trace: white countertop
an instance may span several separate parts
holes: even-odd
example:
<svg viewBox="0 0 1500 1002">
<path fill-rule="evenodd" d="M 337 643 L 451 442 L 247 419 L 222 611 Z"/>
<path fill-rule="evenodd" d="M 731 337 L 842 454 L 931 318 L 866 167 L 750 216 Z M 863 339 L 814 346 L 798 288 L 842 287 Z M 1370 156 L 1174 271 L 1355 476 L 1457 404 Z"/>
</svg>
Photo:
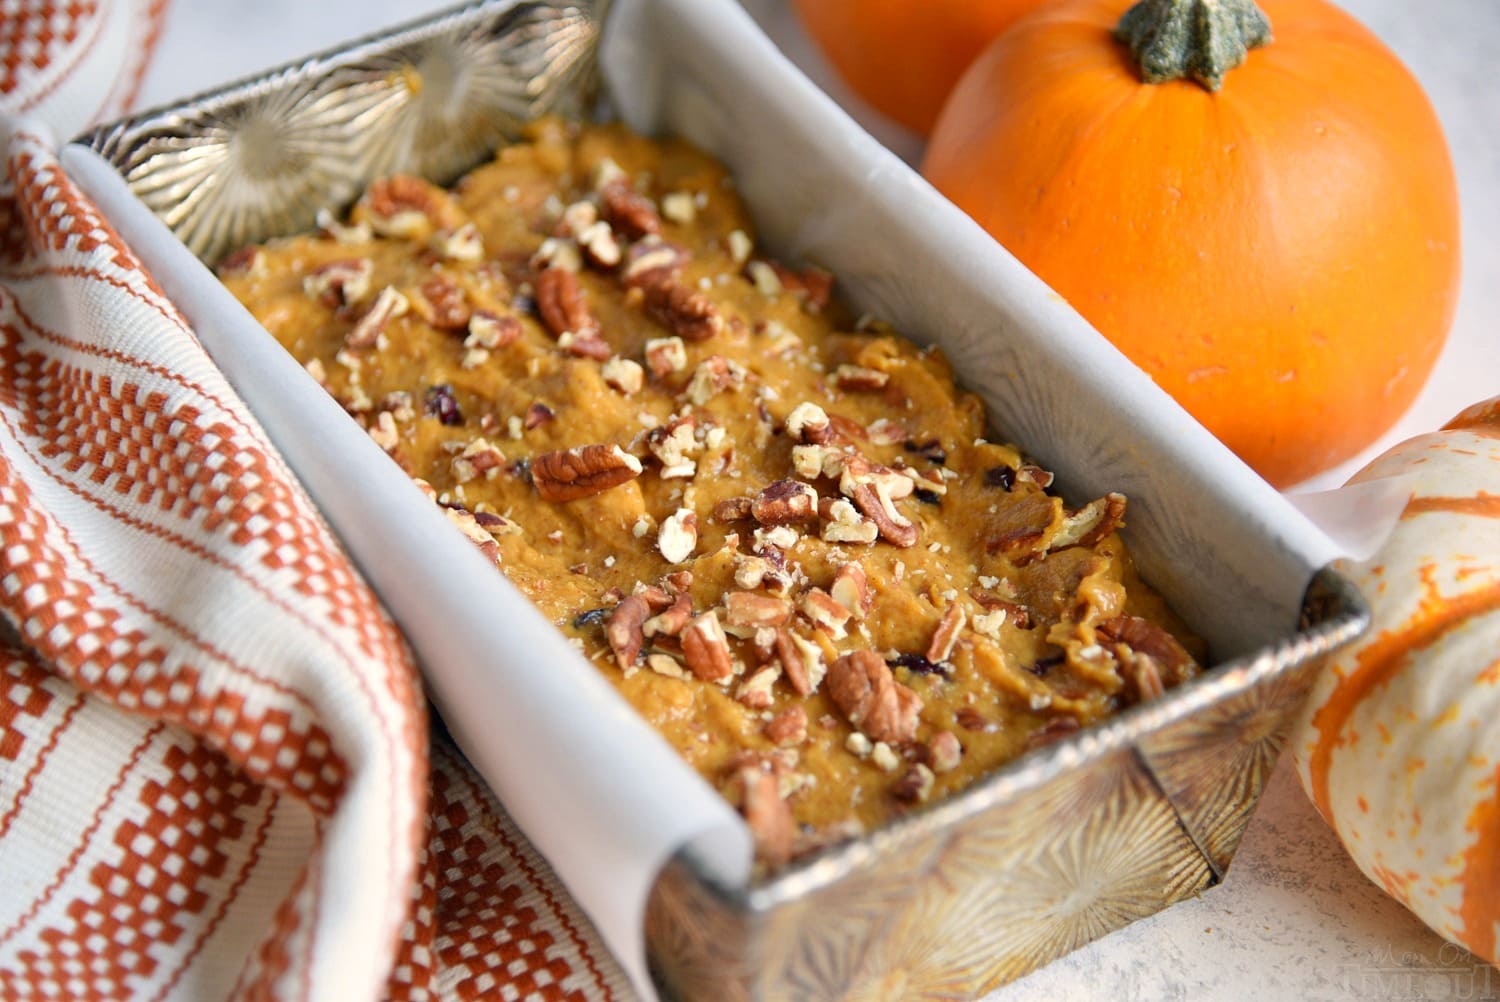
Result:
<svg viewBox="0 0 1500 1002">
<path fill-rule="evenodd" d="M 1090 945 L 992 996 L 995 1002 L 1104 999 L 1391 1000 L 1500 998 L 1500 972 L 1446 944 L 1363 877 L 1313 810 L 1284 763 L 1275 775 L 1224 884 Z M 1455 326 L 1433 377 L 1410 412 L 1375 448 L 1306 486 L 1334 487 L 1389 444 L 1440 425 L 1465 406 L 1500 392 L 1500 84 L 1496 84 L 1494 51 L 1500 51 L 1500 0 L 1345 0 L 1344 5 L 1400 54 L 1427 90 L 1444 124 L 1457 170 L 1463 214 L 1464 282 Z M 159 51 L 142 89 L 142 105 L 163 103 L 448 5 L 430 0 L 331 0 L 315 4 L 299 0 L 192 0 L 173 5 Z M 860 109 L 823 69 L 780 0 L 745 0 L 776 39 L 880 138 L 910 158 L 916 151 L 915 141 Z"/>
</svg>

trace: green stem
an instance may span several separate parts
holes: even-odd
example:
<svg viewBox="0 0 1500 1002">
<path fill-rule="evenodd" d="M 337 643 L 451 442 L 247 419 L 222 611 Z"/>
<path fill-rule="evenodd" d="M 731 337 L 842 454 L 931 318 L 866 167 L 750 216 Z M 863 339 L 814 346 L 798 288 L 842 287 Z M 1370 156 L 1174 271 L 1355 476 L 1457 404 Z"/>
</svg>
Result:
<svg viewBox="0 0 1500 1002">
<path fill-rule="evenodd" d="M 1272 41 L 1270 21 L 1253 0 L 1140 0 L 1123 15 L 1115 30 L 1115 38 L 1127 46 L 1144 82 L 1157 84 L 1184 77 L 1196 80 L 1212 91 L 1218 91 L 1227 72 L 1244 62 L 1249 50 Z"/>
</svg>

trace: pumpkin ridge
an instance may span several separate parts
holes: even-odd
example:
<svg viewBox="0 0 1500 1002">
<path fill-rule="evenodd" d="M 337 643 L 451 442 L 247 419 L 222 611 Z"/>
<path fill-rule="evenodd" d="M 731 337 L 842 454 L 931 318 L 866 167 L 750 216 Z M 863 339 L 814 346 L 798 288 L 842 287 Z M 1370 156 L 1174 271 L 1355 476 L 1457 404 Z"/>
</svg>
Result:
<svg viewBox="0 0 1500 1002">
<path fill-rule="evenodd" d="M 1496 925 L 1500 920 L 1500 877 L 1500 801 L 1495 794 L 1500 791 L 1500 770 L 1497 770 L 1489 798 L 1481 798 L 1465 824 L 1466 829 L 1476 833 L 1475 838 L 1463 855 L 1463 867 L 1458 882 L 1464 889 L 1458 916 L 1462 924 L 1464 941 L 1471 950 L 1485 957 L 1494 957 L 1496 948 Z"/>
<path fill-rule="evenodd" d="M 1329 787 L 1332 754 L 1346 723 L 1371 690 L 1386 683 L 1405 667 L 1409 655 L 1415 650 L 1429 647 L 1444 635 L 1474 617 L 1500 608 L 1500 580 L 1485 587 L 1453 596 L 1442 596 L 1440 602 L 1422 603 L 1436 607 L 1417 611 L 1417 621 L 1395 631 L 1388 631 L 1373 639 L 1359 655 L 1355 671 L 1338 681 L 1326 700 L 1313 715 L 1310 725 L 1318 736 L 1308 760 L 1308 773 L 1313 786 L 1312 797 L 1320 812 L 1332 825 L 1333 817 Z"/>
<path fill-rule="evenodd" d="M 1500 518 L 1500 495 L 1481 491 L 1470 497 L 1425 497 L 1413 498 L 1401 515 L 1402 520 L 1426 513 L 1452 513 L 1490 518 Z"/>
</svg>

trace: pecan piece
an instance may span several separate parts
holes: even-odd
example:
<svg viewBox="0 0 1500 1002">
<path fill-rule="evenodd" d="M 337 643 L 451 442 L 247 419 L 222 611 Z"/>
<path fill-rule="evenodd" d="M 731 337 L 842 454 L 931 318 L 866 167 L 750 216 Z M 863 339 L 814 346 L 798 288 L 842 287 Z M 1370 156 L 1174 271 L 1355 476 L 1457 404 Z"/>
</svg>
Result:
<svg viewBox="0 0 1500 1002">
<path fill-rule="evenodd" d="M 680 634 L 684 658 L 689 668 L 697 678 L 703 681 L 718 683 L 729 679 L 734 673 L 733 660 L 726 635 L 714 611 L 710 610 L 693 618 Z"/>
<path fill-rule="evenodd" d="M 685 592 L 678 593 L 670 606 L 645 622 L 643 631 L 648 638 L 661 635 L 677 637 L 692 618 L 693 608 L 691 597 Z"/>
<path fill-rule="evenodd" d="M 794 479 L 781 479 L 773 482 L 759 492 L 751 504 L 751 513 L 755 520 L 763 525 L 782 525 L 817 517 L 818 495 L 813 486 Z"/>
<path fill-rule="evenodd" d="M 545 453 L 534 457 L 530 467 L 532 479 L 540 496 L 547 501 L 568 501 L 597 494 L 633 479 L 643 471 L 639 460 L 616 445 L 596 444 Z"/>
<path fill-rule="evenodd" d="M 410 237 L 425 236 L 434 230 L 457 230 L 465 221 L 462 213 L 449 195 L 438 187 L 411 175 L 397 174 L 371 183 L 359 206 L 376 232 L 387 237 Z"/>
<path fill-rule="evenodd" d="M 875 651 L 863 650 L 844 655 L 834 662 L 829 671 L 829 691 L 832 699 L 853 726 L 873 740 L 899 744 L 914 740 L 922 701 L 914 691 L 895 681 L 890 668 Z"/>
<path fill-rule="evenodd" d="M 880 537 L 898 547 L 907 548 L 914 546 L 920 536 L 920 528 L 897 510 L 886 486 L 882 483 L 873 484 L 857 483 L 852 486 L 850 498 L 861 513 L 876 525 Z"/>
<path fill-rule="evenodd" d="M 790 747 L 799 745 L 806 741 L 808 722 L 805 708 L 800 705 L 794 705 L 782 711 L 766 724 L 763 730 L 767 738 L 778 747 Z"/>
<path fill-rule="evenodd" d="M 631 595 L 622 600 L 611 614 L 605 626 L 606 637 L 621 669 L 628 670 L 633 667 L 644 645 L 645 636 L 642 628 L 649 615 L 649 607 L 643 596 Z"/>
<path fill-rule="evenodd" d="M 544 324 L 555 337 L 571 332 L 576 338 L 598 333 L 598 323 L 587 303 L 577 277 L 574 273 L 561 268 L 549 267 L 538 273 L 534 286 L 537 309 Z"/>
<path fill-rule="evenodd" d="M 647 365 L 655 376 L 660 379 L 685 369 L 688 361 L 685 346 L 681 338 L 672 335 L 672 337 L 648 340 L 643 348 Z"/>
<path fill-rule="evenodd" d="M 924 803 L 930 795 L 935 782 L 934 771 L 925 765 L 919 763 L 910 767 L 891 789 L 892 797 L 906 803 Z"/>
<path fill-rule="evenodd" d="M 834 383 L 838 389 L 850 392 L 871 392 L 885 388 L 889 381 L 889 375 L 881 370 L 846 364 L 837 366 L 833 375 Z"/>
<path fill-rule="evenodd" d="M 422 282 L 418 290 L 419 294 L 412 305 L 415 310 L 429 325 L 442 330 L 452 331 L 467 330 L 473 313 L 462 287 L 442 275 L 433 275 Z"/>
<path fill-rule="evenodd" d="M 390 321 L 407 313 L 408 303 L 406 297 L 392 287 L 385 287 L 366 313 L 346 335 L 344 342 L 347 347 L 357 349 L 382 346 L 384 330 Z"/>
<path fill-rule="evenodd" d="M 838 568 L 829 589 L 831 597 L 850 612 L 855 619 L 863 619 L 870 607 L 872 600 L 868 585 L 867 576 L 861 565 L 854 563 L 845 563 Z"/>
<path fill-rule="evenodd" d="M 737 496 L 721 500 L 715 506 L 712 512 L 712 517 L 715 522 L 728 523 L 749 520 L 752 516 L 754 499 L 747 497 Z"/>
<path fill-rule="evenodd" d="M 1090 502 L 1076 512 L 1064 518 L 1061 526 L 1049 543 L 1049 552 L 1074 545 L 1092 546 L 1123 525 L 1127 502 L 1125 495 L 1111 491 L 1103 497 Z"/>
<path fill-rule="evenodd" d="M 368 258 L 333 260 L 316 268 L 303 279 L 304 292 L 331 308 L 357 303 L 368 295 L 374 266 Z"/>
<path fill-rule="evenodd" d="M 779 784 L 774 775 L 754 765 L 744 765 L 739 769 L 738 780 L 741 790 L 741 809 L 755 842 L 757 857 L 770 868 L 783 866 L 791 857 L 796 831 L 791 811 L 780 793 Z"/>
<path fill-rule="evenodd" d="M 792 611 L 791 602 L 750 591 L 733 591 L 725 595 L 725 621 L 732 626 L 752 628 L 777 627 L 784 625 L 791 617 Z"/>
<path fill-rule="evenodd" d="M 651 200 L 639 193 L 623 178 L 617 178 L 608 181 L 599 188 L 599 196 L 601 213 L 605 220 L 632 240 L 638 240 L 648 235 L 660 233 L 661 223 L 655 206 Z"/>
<path fill-rule="evenodd" d="M 663 558 L 672 564 L 680 563 L 691 557 L 697 544 L 697 515 L 692 509 L 681 508 L 661 523 L 658 535 L 658 548 Z"/>
<path fill-rule="evenodd" d="M 785 429 L 788 435 L 798 441 L 821 445 L 826 444 L 832 436 L 829 416 L 819 405 L 809 402 L 804 402 L 797 405 L 788 415 L 785 422 Z"/>
<path fill-rule="evenodd" d="M 1191 654 L 1167 630 L 1148 620 L 1135 616 L 1121 615 L 1098 624 L 1095 629 L 1098 635 L 1115 645 L 1117 652 L 1127 654 L 1120 660 L 1130 666 L 1142 698 L 1158 695 L 1166 688 L 1183 682 L 1196 673 L 1197 664 Z M 1149 669 L 1141 665 L 1141 658 L 1149 659 L 1153 664 Z M 1146 673 L 1148 677 L 1141 679 L 1141 673 Z"/>
<path fill-rule="evenodd" d="M 705 341 L 719 334 L 723 328 L 723 320 L 710 300 L 700 292 L 671 278 L 651 283 L 645 290 L 645 306 L 650 315 L 677 335 L 688 341 Z"/>
<path fill-rule="evenodd" d="M 494 349 L 508 345 L 519 339 L 523 332 L 523 328 L 519 320 L 514 317 L 498 315 L 484 310 L 474 310 L 467 323 L 468 332 L 463 345 L 468 348 Z"/>
<path fill-rule="evenodd" d="M 956 736 L 950 731 L 940 731 L 930 740 L 927 747 L 930 766 L 934 773 L 947 773 L 958 767 L 962 757 L 962 747 Z"/>
<path fill-rule="evenodd" d="M 950 658 L 959 635 L 967 623 L 967 614 L 961 605 L 954 603 L 946 610 L 932 636 L 926 656 L 929 661 L 936 663 L 946 662 Z"/>
<path fill-rule="evenodd" d="M 803 595 L 799 605 L 801 612 L 813 623 L 822 628 L 835 640 L 841 639 L 847 635 L 846 624 L 851 617 L 851 611 L 819 588 L 811 588 Z"/>
<path fill-rule="evenodd" d="M 533 401 L 528 407 L 523 419 L 523 429 L 532 430 L 554 420 L 556 415 L 554 410 L 546 404 L 540 401 Z"/>
<path fill-rule="evenodd" d="M 776 631 L 774 646 L 777 657 L 790 684 L 799 695 L 806 696 L 815 690 L 822 679 L 825 669 L 823 664 L 821 651 L 818 647 L 785 629 Z"/>
<path fill-rule="evenodd" d="M 632 244 L 626 255 L 624 267 L 619 276 L 627 288 L 648 288 L 653 285 L 673 280 L 692 258 L 684 247 L 652 238 Z"/>
</svg>

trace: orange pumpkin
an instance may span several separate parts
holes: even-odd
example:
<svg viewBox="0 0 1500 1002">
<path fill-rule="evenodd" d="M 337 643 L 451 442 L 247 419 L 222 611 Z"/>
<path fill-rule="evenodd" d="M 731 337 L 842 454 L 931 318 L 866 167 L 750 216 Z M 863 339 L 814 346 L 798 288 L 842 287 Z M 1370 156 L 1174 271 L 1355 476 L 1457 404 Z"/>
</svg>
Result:
<svg viewBox="0 0 1500 1002">
<path fill-rule="evenodd" d="M 1115 33 L 1131 0 L 1065 0 L 1024 18 L 992 43 L 967 72 L 947 104 L 928 147 L 922 172 L 1255 469 L 1277 486 L 1295 483 L 1349 458 L 1383 434 L 1407 408 L 1429 374 L 1452 322 L 1459 276 L 1458 202 L 1452 168 L 1440 126 L 1418 83 L 1380 42 L 1346 13 L 1315 0 L 1149 0 L 1131 12 L 1118 41 Z M 1269 17 L 1271 38 L 1256 34 L 1256 15 Z"/>
<path fill-rule="evenodd" d="M 1345 561 L 1340 568 L 1364 593 L 1372 609 L 1372 628 L 1364 639 L 1337 652 L 1323 669 L 1292 739 L 1293 755 L 1304 787 L 1362 870 L 1437 932 L 1492 963 L 1500 961 L 1500 732 L 1494 724 L 1500 713 L 1500 403 L 1500 396 L 1462 413 L 1443 430 L 1398 445 L 1360 472 L 1354 481 L 1411 476 L 1413 494 L 1389 539 L 1375 556 L 1363 562 Z"/>
<path fill-rule="evenodd" d="M 1020 16 L 1047 0 L 793 0 L 801 22 L 839 77 L 860 97 L 877 110 L 924 137 L 929 132 L 947 96 L 967 66 L 991 40 Z"/>
</svg>

